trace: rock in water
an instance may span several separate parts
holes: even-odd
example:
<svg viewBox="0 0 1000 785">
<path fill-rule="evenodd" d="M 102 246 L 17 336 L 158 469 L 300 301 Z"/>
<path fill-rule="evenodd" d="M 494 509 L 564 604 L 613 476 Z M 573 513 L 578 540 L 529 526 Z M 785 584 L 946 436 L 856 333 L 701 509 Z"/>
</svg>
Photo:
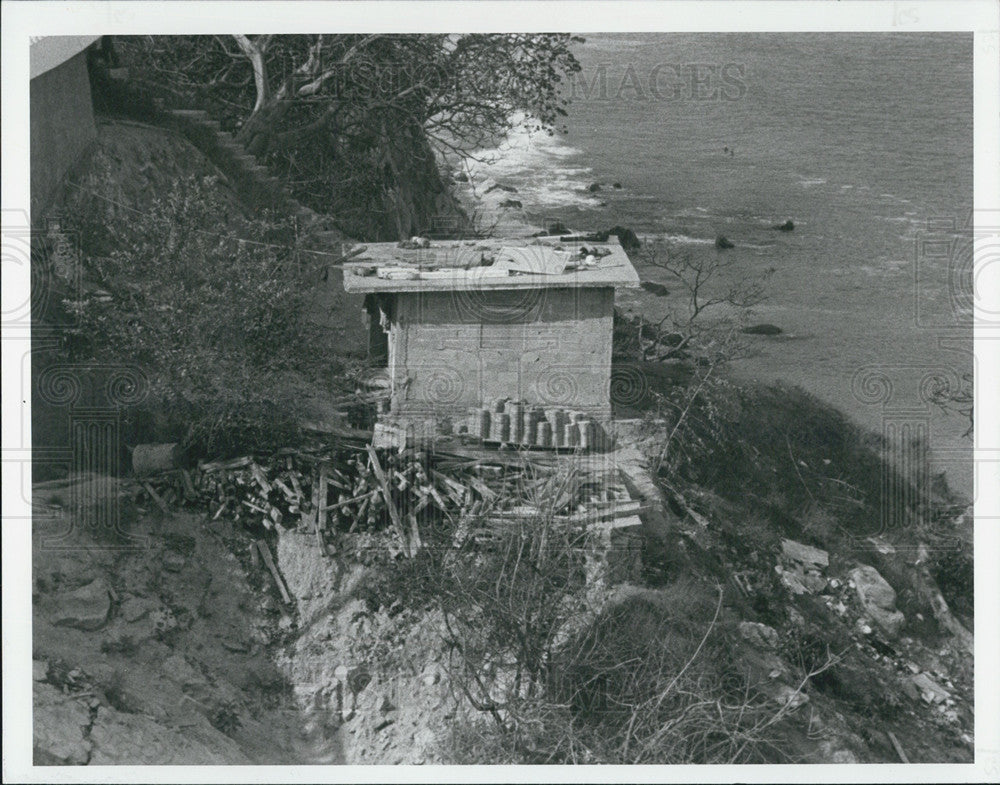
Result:
<svg viewBox="0 0 1000 785">
<path fill-rule="evenodd" d="M 639 250 L 641 244 L 635 232 L 629 228 L 621 226 L 614 226 L 605 233 L 604 239 L 606 240 L 608 236 L 613 235 L 617 236 L 620 244 L 624 250 L 629 251 Z"/>
<path fill-rule="evenodd" d="M 634 231 L 626 227 L 619 226 L 615 226 L 608 230 L 596 232 L 585 237 L 583 239 L 587 241 L 598 242 L 606 242 L 611 235 L 617 236 L 620 244 L 625 251 L 634 251 L 639 249 L 641 245 L 640 241 Z"/>
<path fill-rule="evenodd" d="M 720 235 L 716 238 L 715 243 L 716 247 L 720 249 L 730 249 L 735 247 L 735 244 L 722 235 Z"/>
<path fill-rule="evenodd" d="M 623 185 L 619 182 L 615 182 L 613 185 L 614 190 L 615 189 L 622 189 Z"/>
<path fill-rule="evenodd" d="M 777 335 L 783 333 L 782 329 L 772 324 L 765 323 L 749 326 L 741 329 L 741 332 L 745 334 L 758 335 Z"/>
<path fill-rule="evenodd" d="M 98 630 L 106 624 L 111 608 L 111 601 L 107 584 L 99 578 L 75 590 L 58 596 L 55 600 L 55 607 L 51 614 L 52 623 L 59 626 L 67 626 L 89 631 Z"/>
<path fill-rule="evenodd" d="M 569 234 L 569 229 L 561 222 L 557 221 L 549 225 L 547 231 L 547 235 L 556 235 Z"/>
<path fill-rule="evenodd" d="M 785 223 L 773 226 L 772 229 L 788 232 L 793 231 L 796 225 L 791 220 L 787 220 Z"/>
<path fill-rule="evenodd" d="M 865 610 L 886 635 L 893 639 L 898 635 L 905 621 L 905 616 L 895 608 L 896 594 L 891 585 L 871 566 L 861 565 L 850 572 L 850 578 L 854 581 L 857 594 Z"/>
<path fill-rule="evenodd" d="M 657 296 L 665 296 L 669 295 L 669 291 L 665 285 L 649 281 L 642 281 L 640 285 L 642 289 L 651 293 Z"/>
<path fill-rule="evenodd" d="M 588 192 L 595 193 L 600 191 L 601 187 L 599 183 L 592 183 L 588 188 Z"/>
</svg>

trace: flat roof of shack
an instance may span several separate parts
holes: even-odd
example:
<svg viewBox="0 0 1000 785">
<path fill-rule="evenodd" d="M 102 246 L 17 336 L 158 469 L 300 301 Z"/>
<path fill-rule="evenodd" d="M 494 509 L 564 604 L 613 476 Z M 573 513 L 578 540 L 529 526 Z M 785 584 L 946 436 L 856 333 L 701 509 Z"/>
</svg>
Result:
<svg viewBox="0 0 1000 785">
<path fill-rule="evenodd" d="M 583 234 L 531 238 L 430 241 L 415 238 L 410 241 L 357 245 L 350 253 L 352 260 L 344 265 L 344 289 L 353 293 L 392 293 L 459 290 L 463 289 L 492 290 L 591 287 L 639 287 L 639 276 L 614 234 L 604 241 L 589 239 Z"/>
</svg>

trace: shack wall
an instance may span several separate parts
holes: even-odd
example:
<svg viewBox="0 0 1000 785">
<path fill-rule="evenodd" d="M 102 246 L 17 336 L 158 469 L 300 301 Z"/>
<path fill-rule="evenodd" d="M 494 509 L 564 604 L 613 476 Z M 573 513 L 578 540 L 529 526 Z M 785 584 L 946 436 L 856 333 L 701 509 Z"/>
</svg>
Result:
<svg viewBox="0 0 1000 785">
<path fill-rule="evenodd" d="M 389 339 L 389 372 L 393 387 L 392 412 L 397 415 L 464 416 L 471 409 L 505 397 L 524 400 L 531 404 L 580 410 L 600 419 L 609 419 L 614 291 L 613 287 L 488 291 L 418 292 L 397 294 Z"/>
</svg>

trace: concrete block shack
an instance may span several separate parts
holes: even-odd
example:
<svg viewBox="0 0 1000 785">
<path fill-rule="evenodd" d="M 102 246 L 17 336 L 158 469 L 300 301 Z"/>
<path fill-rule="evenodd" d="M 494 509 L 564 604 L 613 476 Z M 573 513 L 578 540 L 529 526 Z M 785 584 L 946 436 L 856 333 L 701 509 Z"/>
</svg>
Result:
<svg viewBox="0 0 1000 785">
<path fill-rule="evenodd" d="M 638 287 L 638 275 L 614 235 L 600 243 L 576 236 L 518 240 L 428 241 L 370 244 L 344 268 L 345 290 L 365 294 L 370 324 L 370 355 L 384 363 L 390 395 L 389 420 L 424 431 L 425 427 L 476 431 L 475 419 L 479 410 L 504 411 L 504 404 L 529 411 L 558 409 L 599 422 L 609 421 L 614 298 L 616 287 Z"/>
</svg>

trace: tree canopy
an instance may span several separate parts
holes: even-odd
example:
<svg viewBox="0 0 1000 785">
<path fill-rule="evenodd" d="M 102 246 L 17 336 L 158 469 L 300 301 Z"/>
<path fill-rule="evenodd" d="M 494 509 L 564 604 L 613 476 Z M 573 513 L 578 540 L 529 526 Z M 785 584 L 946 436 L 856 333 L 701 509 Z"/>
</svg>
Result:
<svg viewBox="0 0 1000 785">
<path fill-rule="evenodd" d="M 315 35 L 147 36 L 118 39 L 118 47 L 133 76 L 179 104 L 192 104 L 209 109 L 244 142 L 250 152 L 281 170 L 300 198 L 324 211 L 339 193 L 342 208 L 369 209 L 389 191 L 399 192 L 417 155 L 425 169 L 433 160 L 432 149 L 466 156 L 501 136 L 519 122 L 549 133 L 558 130 L 568 97 L 561 88 L 564 79 L 581 69 L 571 47 L 578 39 L 566 34 L 422 34 Z"/>
</svg>

